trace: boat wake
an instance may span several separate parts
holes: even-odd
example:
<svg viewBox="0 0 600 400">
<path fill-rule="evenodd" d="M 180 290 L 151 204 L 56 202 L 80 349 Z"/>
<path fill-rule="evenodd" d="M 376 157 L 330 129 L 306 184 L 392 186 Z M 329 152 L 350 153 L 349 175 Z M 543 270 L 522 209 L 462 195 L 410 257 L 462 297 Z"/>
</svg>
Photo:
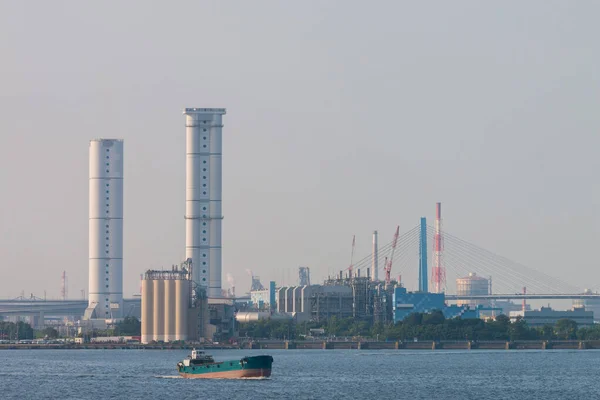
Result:
<svg viewBox="0 0 600 400">
<path fill-rule="evenodd" d="M 183 377 L 178 375 L 174 376 L 155 376 L 155 378 L 162 379 L 183 379 Z"/>
<path fill-rule="evenodd" d="M 246 377 L 234 378 L 232 379 L 249 380 L 268 380 L 272 378 L 268 377 L 262 376 L 264 377 Z"/>
</svg>

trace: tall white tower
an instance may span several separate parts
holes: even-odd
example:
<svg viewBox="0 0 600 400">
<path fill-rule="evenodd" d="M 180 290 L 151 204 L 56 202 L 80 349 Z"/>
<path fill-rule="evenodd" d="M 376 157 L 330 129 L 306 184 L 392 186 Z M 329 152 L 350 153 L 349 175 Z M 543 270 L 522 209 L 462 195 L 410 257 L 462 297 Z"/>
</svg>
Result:
<svg viewBox="0 0 600 400">
<path fill-rule="evenodd" d="M 123 269 L 122 265 L 123 257 L 123 141 L 119 139 L 95 139 L 90 141 L 89 150 L 89 302 L 85 317 L 89 319 L 96 318 L 100 319 L 117 318 L 122 317 L 123 303 Z"/>
<path fill-rule="evenodd" d="M 208 297 L 214 298 L 221 297 L 221 261 L 222 189 L 222 117 L 227 111 L 223 108 L 186 108 L 183 113 L 186 117 L 186 257 L 192 259 L 193 279 L 198 285 L 206 288 Z"/>
<path fill-rule="evenodd" d="M 378 264 L 378 232 L 374 230 L 373 234 L 372 251 L 372 264 L 371 271 L 372 280 L 375 281 L 379 281 Z"/>
</svg>

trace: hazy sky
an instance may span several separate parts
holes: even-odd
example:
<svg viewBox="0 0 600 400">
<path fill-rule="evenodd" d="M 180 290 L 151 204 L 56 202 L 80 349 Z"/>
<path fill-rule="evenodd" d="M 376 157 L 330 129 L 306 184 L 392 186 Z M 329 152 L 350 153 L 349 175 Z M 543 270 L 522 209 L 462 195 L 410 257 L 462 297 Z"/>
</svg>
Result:
<svg viewBox="0 0 600 400">
<path fill-rule="evenodd" d="M 379 229 L 381 244 L 389 241 L 397 224 L 405 231 L 418 224 L 420 215 L 433 219 L 435 202 L 443 202 L 445 228 L 452 234 L 581 287 L 600 287 L 599 238 L 600 172 L 600 3 L 593 1 L 447 1 L 417 2 L 385 1 L 188 1 L 150 2 L 0 1 L 0 269 L 0 298 L 16 297 L 22 292 L 59 297 L 62 270 L 68 271 L 70 298 L 79 298 L 88 285 L 88 141 L 95 137 L 125 139 L 124 290 L 126 298 L 139 291 L 139 274 L 149 268 L 168 267 L 184 258 L 184 107 L 227 107 L 224 125 L 223 279 L 229 271 L 235 276 L 239 292 L 249 287 L 248 268 L 263 278 L 291 283 L 298 265 L 310 266 L 316 282 L 330 271 L 348 267 L 352 235 L 357 234 L 357 256 L 369 254 L 372 229 Z M 417 265 L 403 273 L 410 289 L 416 286 Z"/>
</svg>

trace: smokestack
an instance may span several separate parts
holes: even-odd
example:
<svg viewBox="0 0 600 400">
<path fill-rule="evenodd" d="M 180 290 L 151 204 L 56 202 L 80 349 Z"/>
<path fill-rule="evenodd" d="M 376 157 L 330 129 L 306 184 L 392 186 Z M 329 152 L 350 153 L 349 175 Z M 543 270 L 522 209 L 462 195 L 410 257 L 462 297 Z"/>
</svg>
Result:
<svg viewBox="0 0 600 400">
<path fill-rule="evenodd" d="M 95 307 L 95 318 L 103 319 L 112 318 L 118 318 L 122 315 L 123 303 L 122 288 L 123 266 L 123 162 L 124 151 L 123 140 L 117 139 L 95 139 L 90 141 L 89 148 L 89 285 L 88 294 L 89 302 L 85 317 L 92 318 Z"/>
<path fill-rule="evenodd" d="M 446 280 L 445 277 L 445 269 L 442 263 L 443 241 L 441 229 L 441 203 L 437 202 L 436 205 L 436 217 L 434 231 L 434 266 L 432 272 L 432 281 L 434 293 L 442 293 L 445 289 Z"/>
<path fill-rule="evenodd" d="M 186 108 L 183 113 L 186 118 L 186 259 L 191 258 L 194 266 L 192 279 L 201 287 L 206 288 L 208 297 L 217 298 L 222 296 L 221 285 L 221 265 L 222 236 L 221 232 L 222 212 L 222 117 L 227 111 L 223 108 Z"/>
<path fill-rule="evenodd" d="M 373 281 L 377 281 L 379 280 L 378 273 L 378 232 L 375 230 L 373 233 L 372 255 L 372 257 L 371 276 Z"/>
</svg>

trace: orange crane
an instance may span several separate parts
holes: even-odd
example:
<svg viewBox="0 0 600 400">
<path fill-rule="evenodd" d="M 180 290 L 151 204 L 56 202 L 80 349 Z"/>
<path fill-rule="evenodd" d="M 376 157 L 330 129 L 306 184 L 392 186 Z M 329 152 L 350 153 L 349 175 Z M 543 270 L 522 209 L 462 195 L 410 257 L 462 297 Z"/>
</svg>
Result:
<svg viewBox="0 0 600 400">
<path fill-rule="evenodd" d="M 391 281 L 391 270 L 393 261 L 394 253 L 396 248 L 399 235 L 399 226 L 397 226 L 394 237 L 392 245 L 392 249 L 391 254 L 389 260 L 386 256 L 384 264 L 385 274 L 385 281 L 386 285 L 389 285 Z"/>
</svg>

